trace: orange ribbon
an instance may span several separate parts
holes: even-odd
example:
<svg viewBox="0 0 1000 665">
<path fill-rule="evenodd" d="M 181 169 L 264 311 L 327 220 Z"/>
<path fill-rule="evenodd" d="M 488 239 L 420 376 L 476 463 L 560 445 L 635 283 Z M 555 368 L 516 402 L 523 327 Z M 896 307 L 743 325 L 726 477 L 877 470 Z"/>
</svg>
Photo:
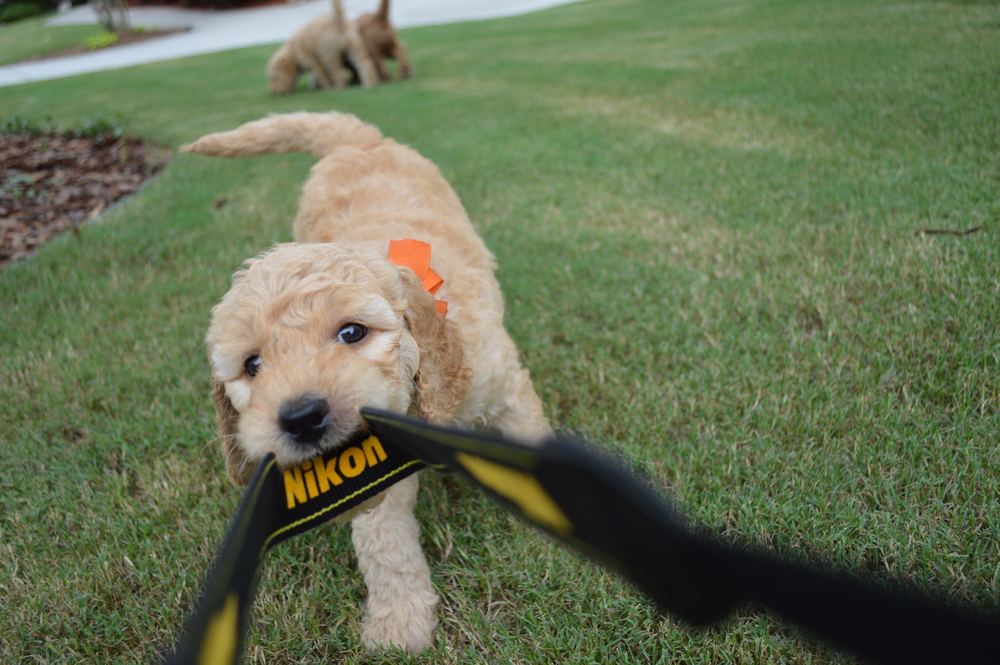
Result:
<svg viewBox="0 0 1000 665">
<path fill-rule="evenodd" d="M 399 241 L 390 240 L 388 260 L 395 265 L 402 267 L 410 267 L 421 282 L 424 289 L 433 295 L 439 290 L 444 280 L 430 268 L 431 246 L 427 243 L 416 240 L 408 239 Z M 435 300 L 437 311 L 443 316 L 447 315 L 448 307 L 445 301 Z"/>
</svg>

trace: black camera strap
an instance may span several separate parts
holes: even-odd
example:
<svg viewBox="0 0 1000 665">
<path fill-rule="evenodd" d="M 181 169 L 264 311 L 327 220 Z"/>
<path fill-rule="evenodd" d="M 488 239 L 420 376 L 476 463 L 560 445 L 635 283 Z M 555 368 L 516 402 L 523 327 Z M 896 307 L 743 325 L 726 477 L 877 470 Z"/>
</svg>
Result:
<svg viewBox="0 0 1000 665">
<path fill-rule="evenodd" d="M 586 445 L 555 439 L 531 447 L 482 434 L 439 427 L 384 411 L 364 410 L 364 415 L 376 435 L 404 448 L 430 466 L 456 472 L 477 485 L 504 507 L 576 550 L 620 572 L 654 599 L 660 608 L 699 626 L 718 621 L 742 604 L 757 603 L 839 647 L 874 662 L 907 665 L 918 663 L 1000 663 L 1000 619 L 952 606 L 917 592 L 903 592 L 860 580 L 845 573 L 805 567 L 691 534 L 662 498 L 620 468 L 617 463 L 591 452 Z"/>
<path fill-rule="evenodd" d="M 809 567 L 692 534 L 661 497 L 612 462 L 581 444 L 555 438 L 533 447 L 474 432 L 437 426 L 385 411 L 362 410 L 372 431 L 324 456 L 282 472 L 271 455 L 257 467 L 206 584 L 198 608 L 166 662 L 175 665 L 231 665 L 239 662 L 262 557 L 269 547 L 352 509 L 425 465 L 464 476 L 505 508 L 572 548 L 619 572 L 650 596 L 661 609 L 698 626 L 720 621 L 744 603 L 758 603 L 819 637 L 862 658 L 884 664 L 1000 663 L 1000 620 L 976 610 L 959 608 L 917 592 L 892 589 L 839 572 Z"/>
</svg>

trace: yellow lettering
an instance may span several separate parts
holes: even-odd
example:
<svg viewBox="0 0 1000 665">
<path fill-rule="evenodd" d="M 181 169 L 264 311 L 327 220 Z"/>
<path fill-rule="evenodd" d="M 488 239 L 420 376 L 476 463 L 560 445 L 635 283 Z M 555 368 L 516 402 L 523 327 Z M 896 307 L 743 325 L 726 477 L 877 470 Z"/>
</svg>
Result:
<svg viewBox="0 0 1000 665">
<path fill-rule="evenodd" d="M 376 464 L 380 461 L 386 460 L 387 456 L 379 440 L 375 436 L 371 436 L 361 444 L 367 460 L 368 466 L 372 466 Z"/>
<path fill-rule="evenodd" d="M 296 504 L 296 499 L 300 503 L 305 503 L 307 500 L 306 489 L 300 469 L 297 467 L 283 472 L 284 482 L 286 492 L 287 506 L 289 509 L 294 508 Z"/>
<path fill-rule="evenodd" d="M 343 451 L 339 456 L 326 461 L 320 456 L 297 467 L 287 470 L 283 473 L 288 509 L 294 508 L 298 504 L 303 504 L 329 490 L 331 486 L 343 485 L 344 479 L 340 477 L 353 478 L 363 473 L 367 467 L 387 459 L 387 455 L 382 445 L 376 437 L 371 436 L 358 447 L 351 447 Z"/>
<path fill-rule="evenodd" d="M 324 463 L 322 457 L 318 456 L 314 460 L 313 465 L 319 485 L 320 492 L 325 492 L 329 490 L 331 482 L 334 486 L 338 486 L 343 483 L 343 479 L 337 474 L 335 469 L 337 460 L 336 458 L 331 459 L 328 463 Z"/>
<path fill-rule="evenodd" d="M 311 461 L 307 461 L 301 465 L 301 467 L 308 492 L 309 499 L 317 498 L 319 492 L 318 491 L 314 474 L 309 472 L 313 465 Z"/>
<path fill-rule="evenodd" d="M 339 463 L 339 469 L 342 475 L 348 478 L 352 478 L 357 476 L 364 471 L 366 464 L 366 459 L 365 454 L 360 448 L 354 447 L 350 447 L 343 452 L 340 456 Z"/>
</svg>

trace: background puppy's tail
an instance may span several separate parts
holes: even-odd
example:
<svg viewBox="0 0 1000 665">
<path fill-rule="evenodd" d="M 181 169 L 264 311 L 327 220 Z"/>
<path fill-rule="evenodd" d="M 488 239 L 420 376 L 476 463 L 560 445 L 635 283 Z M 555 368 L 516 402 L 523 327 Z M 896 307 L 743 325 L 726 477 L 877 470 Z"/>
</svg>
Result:
<svg viewBox="0 0 1000 665">
<path fill-rule="evenodd" d="M 389 19 L 389 0 L 381 0 L 379 7 L 376 14 L 379 20 L 383 23 L 388 23 Z"/>
<path fill-rule="evenodd" d="M 282 154 L 294 152 L 309 152 L 318 160 L 342 145 L 363 148 L 375 147 L 383 138 L 378 129 L 349 114 L 331 113 L 324 114 L 300 112 L 288 114 L 270 116 L 260 120 L 247 123 L 232 131 L 210 134 L 180 148 L 181 152 L 191 152 L 213 156 L 228 157 L 251 157 L 269 154 Z"/>
<path fill-rule="evenodd" d="M 332 11 L 335 25 L 342 34 L 347 28 L 347 23 L 345 13 L 342 4 L 342 0 L 332 0 Z"/>
</svg>

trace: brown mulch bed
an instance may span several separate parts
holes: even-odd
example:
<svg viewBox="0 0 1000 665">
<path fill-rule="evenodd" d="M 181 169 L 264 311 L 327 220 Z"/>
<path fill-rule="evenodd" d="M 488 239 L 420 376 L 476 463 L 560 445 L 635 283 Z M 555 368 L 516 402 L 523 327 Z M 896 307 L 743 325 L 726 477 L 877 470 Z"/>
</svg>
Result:
<svg viewBox="0 0 1000 665">
<path fill-rule="evenodd" d="M 0 268 L 29 254 L 57 233 L 75 228 L 94 218 L 118 200 L 137 191 L 147 179 L 164 167 L 170 151 L 145 144 L 139 139 L 128 137 L 103 142 L 92 138 L 53 134 L 35 135 L 0 134 Z"/>
</svg>

